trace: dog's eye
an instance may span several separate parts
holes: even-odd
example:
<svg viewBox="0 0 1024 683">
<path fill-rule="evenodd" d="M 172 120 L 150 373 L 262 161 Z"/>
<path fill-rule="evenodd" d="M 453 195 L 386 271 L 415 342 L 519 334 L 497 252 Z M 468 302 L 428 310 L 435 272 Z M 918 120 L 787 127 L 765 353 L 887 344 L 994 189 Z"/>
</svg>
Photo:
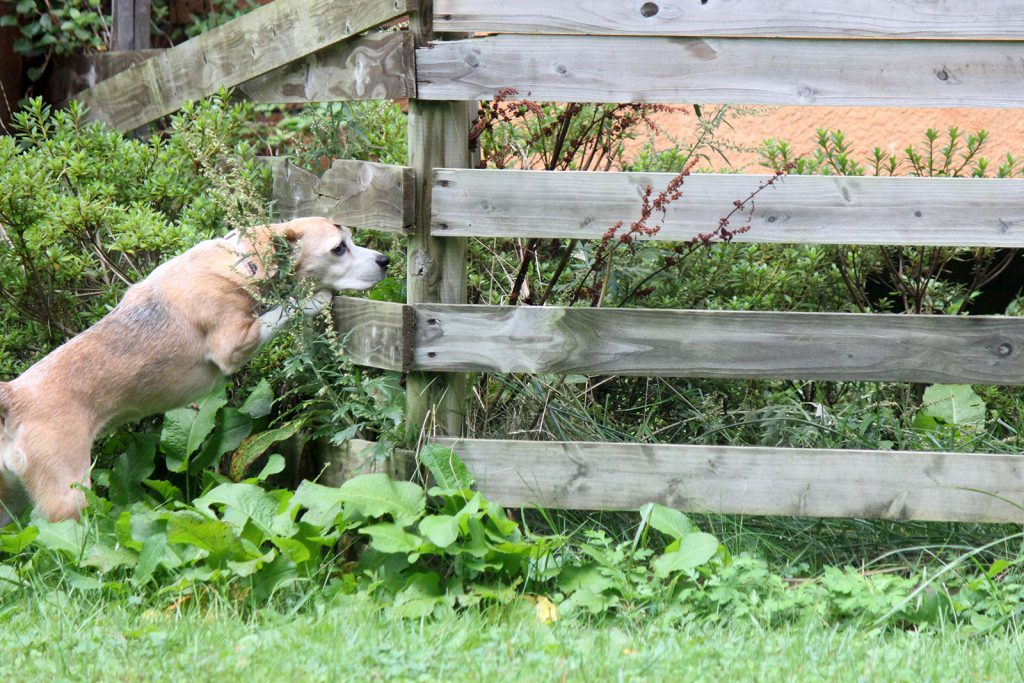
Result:
<svg viewBox="0 0 1024 683">
<path fill-rule="evenodd" d="M 338 243 L 338 245 L 331 249 L 331 253 L 340 256 L 344 254 L 347 250 L 347 246 L 344 242 Z"/>
</svg>

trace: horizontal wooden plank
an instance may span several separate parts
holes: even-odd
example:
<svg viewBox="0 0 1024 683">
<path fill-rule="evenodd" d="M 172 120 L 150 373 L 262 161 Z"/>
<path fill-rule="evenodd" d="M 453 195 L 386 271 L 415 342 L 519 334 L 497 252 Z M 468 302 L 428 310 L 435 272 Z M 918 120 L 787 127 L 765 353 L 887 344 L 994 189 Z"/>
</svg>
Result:
<svg viewBox="0 0 1024 683">
<path fill-rule="evenodd" d="M 1021 523 L 1024 517 L 1024 457 L 1015 455 L 980 455 L 934 452 L 899 452 L 745 447 L 467 440 L 443 440 L 467 466 L 485 496 L 504 506 L 576 509 L 629 510 L 653 502 L 688 511 L 733 514 L 871 518 L 902 520 Z"/>
<path fill-rule="evenodd" d="M 543 372 L 748 379 L 791 379 L 897 381 L 932 383 L 1024 384 L 1024 318 L 989 316 L 924 316 L 884 314 L 806 313 L 615 309 L 417 304 L 413 369 L 427 371 Z"/>
<path fill-rule="evenodd" d="M 734 236 L 736 241 L 756 243 L 881 244 L 1011 247 L 1024 247 L 1024 179 L 807 176 L 787 176 L 763 191 L 752 201 L 748 232 Z M 674 174 L 436 169 L 432 193 L 432 230 L 437 235 L 490 237 L 599 238 L 619 220 L 627 227 L 639 218 L 643 194 L 651 186 L 655 195 L 666 188 Z M 664 226 L 652 240 L 683 241 L 715 229 L 737 200 L 743 200 L 772 175 L 692 174 L 685 179 L 682 198 L 671 204 L 664 221 L 656 214 L 649 224 Z M 733 229 L 747 223 L 748 210 L 733 217 Z"/>
<path fill-rule="evenodd" d="M 1024 42 L 972 42 L 769 39 L 697 39 L 644 37 L 507 35 L 431 44 L 417 51 L 417 78 L 421 100 L 490 100 L 501 90 L 513 88 L 519 98 L 538 101 L 716 103 L 802 105 L 862 105 L 932 107 L 1024 107 L 1024 90 L 1021 86 Z"/>
<path fill-rule="evenodd" d="M 296 166 L 285 158 L 264 158 L 265 162 L 271 164 L 273 176 L 272 194 L 278 215 L 285 219 L 314 215 L 327 217 L 338 224 L 395 233 L 404 233 L 413 221 L 414 186 L 410 168 L 353 160 L 334 160 L 330 168 L 320 177 Z"/>
<path fill-rule="evenodd" d="M 767 3 L 756 0 L 697 2 L 690 0 L 558 0 L 517 0 L 513 3 L 490 0 L 434 0 L 434 23 L 435 31 L 686 36 L 811 37 L 941 38 L 946 39 L 1024 39 L 1024 0 L 991 0 L 982 5 L 966 5 L 955 0 L 816 0 L 810 3 L 799 0 L 775 0 Z"/>
<path fill-rule="evenodd" d="M 412 451 L 396 449 L 385 460 L 377 460 L 374 456 L 376 443 L 359 439 L 350 439 L 336 446 L 323 439 L 314 443 L 314 457 L 320 472 L 317 482 L 326 486 L 338 487 L 356 476 L 373 473 L 386 473 L 395 480 L 409 480 L 415 473 L 415 459 Z"/>
<path fill-rule="evenodd" d="M 408 371 L 411 365 L 414 320 L 412 309 L 402 304 L 341 296 L 335 298 L 333 309 L 335 328 L 343 343 L 346 355 L 356 364 L 396 371 Z"/>
<path fill-rule="evenodd" d="M 168 50 L 79 94 L 77 98 L 90 107 L 89 117 L 123 130 L 133 129 L 174 111 L 187 101 L 208 96 L 222 87 L 233 87 L 319 50 L 405 14 L 414 6 L 415 0 L 276 0 Z"/>
<path fill-rule="evenodd" d="M 414 51 L 412 35 L 404 32 L 390 32 L 361 37 L 332 46 L 242 84 L 238 89 L 254 102 L 275 104 L 394 99 L 415 96 Z"/>
</svg>

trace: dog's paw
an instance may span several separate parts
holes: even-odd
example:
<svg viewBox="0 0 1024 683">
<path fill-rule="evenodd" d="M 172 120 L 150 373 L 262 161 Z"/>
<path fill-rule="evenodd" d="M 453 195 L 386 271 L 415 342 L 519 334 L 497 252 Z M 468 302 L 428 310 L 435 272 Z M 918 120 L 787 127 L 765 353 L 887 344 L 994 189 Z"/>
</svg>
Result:
<svg viewBox="0 0 1024 683">
<path fill-rule="evenodd" d="M 302 303 L 301 309 L 304 315 L 308 317 L 314 316 L 330 306 L 334 296 L 330 291 L 322 290 L 315 293 L 309 298 Z"/>
</svg>

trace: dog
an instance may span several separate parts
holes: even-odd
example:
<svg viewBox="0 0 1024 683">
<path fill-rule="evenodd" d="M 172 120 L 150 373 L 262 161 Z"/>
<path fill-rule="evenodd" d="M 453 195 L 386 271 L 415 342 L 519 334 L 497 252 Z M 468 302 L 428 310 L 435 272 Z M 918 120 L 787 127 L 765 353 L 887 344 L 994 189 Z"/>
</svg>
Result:
<svg viewBox="0 0 1024 683">
<path fill-rule="evenodd" d="M 50 521 L 78 518 L 86 500 L 80 486 L 90 487 L 91 446 L 98 435 L 121 424 L 181 406 L 203 395 L 236 371 L 297 314 L 313 315 L 331 303 L 332 291 L 369 289 L 385 276 L 389 260 L 383 253 L 354 245 L 350 231 L 323 218 L 311 217 L 229 233 L 223 238 L 204 241 L 156 268 L 143 280 L 131 286 L 115 309 L 94 325 L 65 343 L 9 383 L 0 382 L 0 528 L 31 504 Z M 313 280 L 315 294 L 309 299 L 257 315 L 259 286 L 276 275 L 275 256 L 279 244 L 291 247 L 295 278 Z"/>
</svg>

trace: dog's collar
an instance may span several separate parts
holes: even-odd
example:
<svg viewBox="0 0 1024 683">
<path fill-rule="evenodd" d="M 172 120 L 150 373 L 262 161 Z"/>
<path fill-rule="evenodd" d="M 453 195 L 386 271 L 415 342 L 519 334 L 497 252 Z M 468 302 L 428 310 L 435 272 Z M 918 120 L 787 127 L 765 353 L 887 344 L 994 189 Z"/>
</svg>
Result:
<svg viewBox="0 0 1024 683">
<path fill-rule="evenodd" d="M 242 255 L 233 266 L 234 269 L 241 272 L 248 270 L 250 276 L 255 276 L 259 270 L 259 267 L 256 260 L 256 257 L 249 255 Z"/>
</svg>

